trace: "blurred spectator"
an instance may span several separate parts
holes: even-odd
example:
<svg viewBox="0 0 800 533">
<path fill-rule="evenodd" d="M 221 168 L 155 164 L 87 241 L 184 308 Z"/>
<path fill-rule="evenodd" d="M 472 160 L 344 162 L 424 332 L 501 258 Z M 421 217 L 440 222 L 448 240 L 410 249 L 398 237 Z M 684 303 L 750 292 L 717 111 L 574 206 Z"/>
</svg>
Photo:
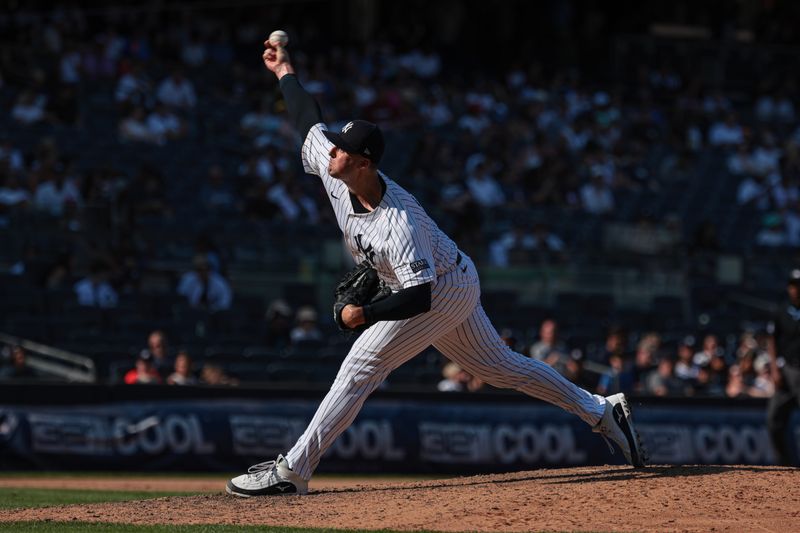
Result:
<svg viewBox="0 0 800 533">
<path fill-rule="evenodd" d="M 530 357 L 546 363 L 553 367 L 560 359 L 566 355 L 567 350 L 565 345 L 558 338 L 558 326 L 555 320 L 551 319 L 547 319 L 541 323 L 539 331 L 539 340 L 530 347 L 529 352 Z"/>
<path fill-rule="evenodd" d="M 584 359 L 583 352 L 579 349 L 572 349 L 567 357 L 562 358 L 563 364 L 560 369 L 556 368 L 566 379 L 584 388 L 595 388 L 597 384 L 597 380 L 587 372 L 584 367 Z"/>
<path fill-rule="evenodd" d="M 225 174 L 221 166 L 217 165 L 212 165 L 208 171 L 207 181 L 200 192 L 201 201 L 205 208 L 213 212 L 229 212 L 234 211 L 237 206 L 237 198 L 234 190 L 227 181 Z"/>
<path fill-rule="evenodd" d="M 465 112 L 457 122 L 458 127 L 469 132 L 474 136 L 479 136 L 484 130 L 490 126 L 491 122 L 478 103 L 473 103 L 468 106 Z"/>
<path fill-rule="evenodd" d="M 442 371 L 443 378 L 437 385 L 437 390 L 441 392 L 476 392 L 480 390 L 484 387 L 483 381 L 467 372 L 454 362 L 448 362 L 444 367 Z"/>
<path fill-rule="evenodd" d="M 34 204 L 38 210 L 48 213 L 53 216 L 62 216 L 67 210 L 73 210 L 83 203 L 80 191 L 72 179 L 67 178 L 61 170 L 52 172 L 44 171 L 39 175 L 39 181 L 34 194 Z"/>
<path fill-rule="evenodd" d="M 25 167 L 24 157 L 20 149 L 12 143 L 11 138 L 6 134 L 0 133 L 0 168 L 4 169 L 4 171 L 14 173 L 21 172 Z"/>
<path fill-rule="evenodd" d="M 723 395 L 724 391 L 724 387 L 728 373 L 728 366 L 725 359 L 725 355 L 723 349 L 718 349 L 716 353 L 712 358 L 707 368 L 709 372 L 709 384 L 713 387 L 715 395 Z"/>
<path fill-rule="evenodd" d="M 608 331 L 604 345 L 600 349 L 590 353 L 590 359 L 601 364 L 607 364 L 614 355 L 624 358 L 626 349 L 627 335 L 624 329 L 618 326 L 612 326 Z"/>
<path fill-rule="evenodd" d="M 504 233 L 497 239 L 491 242 L 489 246 L 490 250 L 490 260 L 492 265 L 503 267 L 510 265 L 509 257 L 514 251 L 516 255 L 535 249 L 535 240 L 532 234 L 525 231 L 525 228 L 520 224 L 515 224 L 510 230 Z"/>
<path fill-rule="evenodd" d="M 739 206 L 752 206 L 759 210 L 764 211 L 770 208 L 770 198 L 771 188 L 767 182 L 765 174 L 755 174 L 745 178 L 739 185 L 737 193 L 737 202 Z"/>
<path fill-rule="evenodd" d="M 759 246 L 771 248 L 774 247 L 782 247 L 789 244 L 788 237 L 783 218 L 780 213 L 770 213 L 762 216 L 762 228 L 756 233 L 755 244 Z"/>
<path fill-rule="evenodd" d="M 292 311 L 288 304 L 284 301 L 279 299 L 272 301 L 269 305 L 265 315 L 266 326 L 264 343 L 269 347 L 280 349 L 284 348 L 290 344 L 292 327 L 291 323 Z"/>
<path fill-rule="evenodd" d="M 730 173 L 736 176 L 742 176 L 752 174 L 753 170 L 751 159 L 750 147 L 745 142 L 737 146 L 735 151 L 727 158 L 727 168 Z"/>
<path fill-rule="evenodd" d="M 766 131 L 761 136 L 760 140 L 751 154 L 750 165 L 753 173 L 770 176 L 778 170 L 780 159 L 783 151 L 777 146 L 775 137 L 772 132 Z"/>
<path fill-rule="evenodd" d="M 717 146 L 725 148 L 734 148 L 738 145 L 744 142 L 744 131 L 738 120 L 736 113 L 728 113 L 723 121 L 719 121 L 713 124 L 709 131 L 709 143 L 713 146 Z"/>
<path fill-rule="evenodd" d="M 114 59 L 106 55 L 102 42 L 96 42 L 86 45 L 82 54 L 82 70 L 88 80 L 108 79 L 114 76 L 116 72 L 116 65 Z"/>
<path fill-rule="evenodd" d="M 611 213 L 615 206 L 613 193 L 600 174 L 593 174 L 589 183 L 584 184 L 580 190 L 581 204 L 584 210 L 591 214 L 598 215 L 603 215 Z"/>
<path fill-rule="evenodd" d="M 694 354 L 692 361 L 695 366 L 702 367 L 708 367 L 713 359 L 721 356 L 722 352 L 721 348 L 719 346 L 717 336 L 713 334 L 708 334 L 704 336 L 702 343 L 702 349 Z"/>
<path fill-rule="evenodd" d="M 471 378 L 470 374 L 463 370 L 460 366 L 453 362 L 448 362 L 444 367 L 442 371 L 443 379 L 437 384 L 437 390 L 441 392 L 462 392 L 466 390 L 467 384 Z"/>
<path fill-rule="evenodd" d="M 265 183 L 270 183 L 274 181 L 279 165 L 277 153 L 274 148 L 267 147 L 266 149 L 257 153 L 253 154 L 244 162 L 239 167 L 238 171 L 240 176 L 258 179 Z"/>
<path fill-rule="evenodd" d="M 424 79 L 429 79 L 438 75 L 441 67 L 441 59 L 438 53 L 432 49 L 426 50 L 414 49 L 409 52 L 398 57 L 398 64 L 411 72 L 418 77 Z"/>
<path fill-rule="evenodd" d="M 89 275 L 76 283 L 73 288 L 79 305 L 83 306 L 107 309 L 116 307 L 118 303 L 118 296 L 115 290 L 109 282 L 110 272 L 109 267 L 103 262 L 98 260 L 93 262 L 91 266 Z"/>
<path fill-rule="evenodd" d="M 772 380 L 769 357 L 759 357 L 754 360 L 753 367 L 755 374 L 750 391 L 750 396 L 760 398 L 769 398 L 773 396 L 775 392 L 775 387 Z"/>
<path fill-rule="evenodd" d="M 147 118 L 146 127 L 147 134 L 156 141 L 147 141 L 162 144 L 168 140 L 175 140 L 184 137 L 186 133 L 186 127 L 183 121 L 163 103 L 158 103 Z"/>
<path fill-rule="evenodd" d="M 420 110 L 421 114 L 424 118 L 427 124 L 434 128 L 444 126 L 450 124 L 453 119 L 453 114 L 447 103 L 444 95 L 434 93 L 429 98 L 422 106 Z"/>
<path fill-rule="evenodd" d="M 163 144 L 166 140 L 162 130 L 158 129 L 155 130 L 151 128 L 146 119 L 146 114 L 144 108 L 140 107 L 134 107 L 126 117 L 119 123 L 119 135 L 121 140 L 131 142 L 141 142 L 155 144 Z"/>
<path fill-rule="evenodd" d="M 158 371 L 160 375 L 165 376 L 173 368 L 173 363 L 166 334 L 161 330 L 154 330 L 148 335 L 146 351 L 151 355 L 151 361 L 154 368 Z"/>
<path fill-rule="evenodd" d="M 70 45 L 61 56 L 59 70 L 60 68 L 60 81 L 64 84 L 74 85 L 80 83 L 82 74 L 81 69 L 81 55 L 79 49 L 73 45 Z"/>
<path fill-rule="evenodd" d="M 157 97 L 159 101 L 172 108 L 179 109 L 190 109 L 196 106 L 197 99 L 193 83 L 187 78 L 186 78 L 182 69 L 176 67 L 172 73 L 159 84 L 157 91 Z"/>
<path fill-rule="evenodd" d="M 537 253 L 537 257 L 544 259 L 545 258 L 549 260 L 562 261 L 566 259 L 565 248 L 565 244 L 563 240 L 551 230 L 547 224 L 540 222 L 534 224 L 532 229 L 535 246 L 534 249 Z"/>
<path fill-rule="evenodd" d="M 467 384 L 467 392 L 478 392 L 484 389 L 486 384 L 482 379 L 476 376 L 471 376 L 471 378 Z"/>
<path fill-rule="evenodd" d="M 212 237 L 207 233 L 201 233 L 196 239 L 194 245 L 194 255 L 204 256 L 207 259 L 210 270 L 224 275 L 225 271 L 225 266 L 223 260 L 222 253 L 213 241 Z"/>
<path fill-rule="evenodd" d="M 747 397 L 746 391 L 746 387 L 740 368 L 738 364 L 735 364 L 730 367 L 725 392 L 726 396 L 730 398 L 743 398 Z"/>
<path fill-rule="evenodd" d="M 42 94 L 37 94 L 32 90 L 25 90 L 19 96 L 11 109 L 11 118 L 22 125 L 29 125 L 44 121 L 48 118 L 46 111 L 47 98 Z"/>
<path fill-rule="evenodd" d="M 206 62 L 206 49 L 204 41 L 196 31 L 190 31 L 181 49 L 181 58 L 184 64 L 190 67 L 199 67 Z"/>
<path fill-rule="evenodd" d="M 502 341 L 510 348 L 515 351 L 520 352 L 518 348 L 518 340 L 516 335 L 511 328 L 502 328 L 499 332 L 499 336 Z"/>
<path fill-rule="evenodd" d="M 290 336 L 291 342 L 294 344 L 310 341 L 323 341 L 322 331 L 319 329 L 317 321 L 317 313 L 311 306 L 305 306 L 298 309 L 296 316 L 296 325 L 291 331 Z"/>
<path fill-rule="evenodd" d="M 726 395 L 724 380 L 716 379 L 716 374 L 708 367 L 698 367 L 697 375 L 692 390 L 692 394 L 697 396 L 718 397 Z"/>
<path fill-rule="evenodd" d="M 10 366 L 0 368 L 0 379 L 10 380 L 13 379 L 30 379 L 39 377 L 36 371 L 27 364 L 27 356 L 26 352 L 22 346 L 13 346 L 11 349 L 11 355 Z"/>
<path fill-rule="evenodd" d="M 119 80 L 115 92 L 115 99 L 117 103 L 122 105 L 124 109 L 130 107 L 149 107 L 152 103 L 152 82 L 139 61 L 133 63 L 130 70 L 122 75 Z"/>
<path fill-rule="evenodd" d="M 167 384 L 174 385 L 196 385 L 198 382 L 197 378 L 193 375 L 192 368 L 192 361 L 187 351 L 181 349 L 175 359 L 174 370 L 167 379 Z"/>
<path fill-rule="evenodd" d="M 644 335 L 638 343 L 635 355 L 633 371 L 635 383 L 642 388 L 647 377 L 656 368 L 656 355 L 660 347 L 660 336 L 656 333 L 651 332 Z"/>
<path fill-rule="evenodd" d="M 279 137 L 279 132 L 284 126 L 285 122 L 283 118 L 275 113 L 271 112 L 271 99 L 264 97 L 259 100 L 250 111 L 245 114 L 240 121 L 239 125 L 242 133 L 254 139 L 259 139 L 255 145 L 259 147 L 266 147 L 267 145 L 274 144 Z"/>
<path fill-rule="evenodd" d="M 506 232 L 490 244 L 490 262 L 496 266 L 507 266 L 511 264 L 530 264 L 533 255 L 544 260 L 563 259 L 564 242 L 555 234 L 551 232 L 545 224 L 538 223 L 533 226 L 532 232 L 526 232 L 522 224 L 515 224 L 510 231 Z M 520 258 L 521 259 L 512 261 L 511 258 Z M 539 252 L 534 255 L 529 252 Z"/>
<path fill-rule="evenodd" d="M 674 361 L 669 357 L 662 357 L 659 361 L 657 367 L 646 376 L 644 390 L 645 394 L 649 394 L 657 396 L 681 396 L 686 394 L 686 389 L 685 384 L 675 377 L 673 372 L 674 368 Z"/>
<path fill-rule="evenodd" d="M 204 256 L 198 254 L 193 261 L 194 268 L 183 275 L 178 283 L 177 293 L 184 296 L 191 307 L 208 310 L 214 312 L 226 310 L 230 308 L 233 296 L 231 287 L 226 279 L 220 274 L 210 270 L 208 259 Z"/>
<path fill-rule="evenodd" d="M 203 384 L 217 386 L 237 386 L 239 383 L 238 379 L 228 376 L 219 365 L 206 363 L 202 369 L 200 379 Z"/>
<path fill-rule="evenodd" d="M 126 53 L 133 59 L 147 63 L 152 58 L 152 47 L 150 43 L 150 37 L 144 27 L 140 25 L 136 25 L 128 36 Z"/>
<path fill-rule="evenodd" d="M 477 164 L 474 169 L 470 172 L 466 182 L 468 188 L 472 196 L 479 205 L 488 208 L 493 208 L 504 204 L 506 199 L 503 191 L 496 179 L 492 176 L 491 171 L 487 162 L 484 161 Z"/>
<path fill-rule="evenodd" d="M 790 209 L 800 204 L 800 188 L 795 178 L 789 174 L 785 174 L 772 186 L 771 193 L 771 197 L 772 205 L 779 210 Z"/>
<path fill-rule="evenodd" d="M 124 384 L 159 384 L 163 381 L 160 375 L 153 365 L 152 356 L 147 350 L 142 350 L 135 363 L 135 367 L 127 372 L 124 377 Z"/>
<path fill-rule="evenodd" d="M 296 183 L 294 178 L 287 175 L 281 175 L 281 179 L 273 185 L 269 187 L 266 197 L 270 202 L 279 208 L 282 218 L 290 222 L 303 221 L 313 224 L 319 219 L 318 210 L 313 198 L 305 194 L 301 187 Z"/>
<path fill-rule="evenodd" d="M 2 214 L 17 209 L 21 209 L 27 207 L 31 201 L 31 194 L 22 184 L 16 173 L 6 173 L 4 176 L 0 174 L 0 203 L 0 214 Z"/>
<path fill-rule="evenodd" d="M 737 362 L 728 371 L 728 380 L 724 390 L 729 397 L 755 397 L 759 398 L 770 397 L 774 392 L 774 386 L 771 379 L 769 365 L 769 358 L 767 354 L 758 355 L 756 350 L 750 350 L 741 355 Z"/>
<path fill-rule="evenodd" d="M 764 93 L 759 96 L 755 103 L 755 115 L 758 120 L 764 122 L 776 122 L 791 123 L 796 119 L 794 105 L 786 90 L 782 89 L 778 91 Z"/>
<path fill-rule="evenodd" d="M 633 373 L 629 363 L 620 355 L 615 354 L 610 357 L 609 361 L 610 369 L 601 375 L 598 384 L 596 391 L 599 394 L 605 396 L 621 392 L 629 393 L 633 390 L 635 381 Z"/>
<path fill-rule="evenodd" d="M 758 342 L 755 337 L 755 334 L 751 331 L 745 331 L 740 336 L 738 345 L 736 349 L 735 358 L 737 361 L 743 358 L 749 353 L 758 351 L 759 347 Z"/>
<path fill-rule="evenodd" d="M 687 336 L 683 338 L 678 347 L 678 352 L 677 361 L 674 368 L 674 372 L 676 377 L 690 385 L 697 379 L 699 369 L 694 362 L 694 354 L 693 350 L 695 345 L 695 340 L 693 336 Z"/>
</svg>

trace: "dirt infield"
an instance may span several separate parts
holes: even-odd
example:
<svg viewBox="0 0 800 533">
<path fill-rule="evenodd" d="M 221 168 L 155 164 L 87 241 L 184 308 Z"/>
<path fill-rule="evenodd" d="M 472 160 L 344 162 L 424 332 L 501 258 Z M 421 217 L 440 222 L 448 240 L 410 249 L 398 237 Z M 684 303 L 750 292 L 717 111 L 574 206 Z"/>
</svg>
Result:
<svg viewBox="0 0 800 533">
<path fill-rule="evenodd" d="M 377 482 L 323 487 L 312 483 L 310 495 L 263 498 L 239 499 L 218 493 L 198 496 L 161 498 L 149 501 L 83 505 L 4 511 L 0 516 L 1 521 L 28 520 L 74 520 L 96 522 L 197 524 L 286 525 L 308 527 L 459 531 L 528 531 L 551 530 L 631 531 L 800 531 L 800 469 L 740 466 L 657 466 L 642 470 L 611 466 L 545 470 L 416 482 Z M 188 480 L 182 485 L 159 486 L 157 490 L 196 490 L 202 480 Z"/>
</svg>

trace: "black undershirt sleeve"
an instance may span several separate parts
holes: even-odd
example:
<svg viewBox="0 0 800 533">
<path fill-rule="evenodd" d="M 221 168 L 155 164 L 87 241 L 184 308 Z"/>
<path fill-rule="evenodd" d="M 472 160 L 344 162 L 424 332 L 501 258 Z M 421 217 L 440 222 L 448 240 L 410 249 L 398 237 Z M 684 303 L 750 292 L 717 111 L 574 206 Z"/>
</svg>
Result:
<svg viewBox="0 0 800 533">
<path fill-rule="evenodd" d="M 431 306 L 431 283 L 425 283 L 401 290 L 380 301 L 363 306 L 363 311 L 366 322 L 369 326 L 378 321 L 407 319 L 430 310 Z"/>
<path fill-rule="evenodd" d="M 321 110 L 315 99 L 304 89 L 297 78 L 294 74 L 286 74 L 278 81 L 285 100 L 288 114 L 293 124 L 304 140 L 313 125 L 323 122 Z"/>
</svg>

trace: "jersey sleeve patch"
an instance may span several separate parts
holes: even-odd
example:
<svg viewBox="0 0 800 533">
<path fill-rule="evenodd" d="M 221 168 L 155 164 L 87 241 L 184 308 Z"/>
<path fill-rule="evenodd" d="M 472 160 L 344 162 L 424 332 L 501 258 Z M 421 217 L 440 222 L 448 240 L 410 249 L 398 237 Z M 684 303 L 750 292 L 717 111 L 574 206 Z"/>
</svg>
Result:
<svg viewBox="0 0 800 533">
<path fill-rule="evenodd" d="M 425 269 L 428 269 L 429 267 L 428 261 L 426 259 L 422 259 L 410 263 L 409 266 L 413 273 L 417 273 Z"/>
</svg>

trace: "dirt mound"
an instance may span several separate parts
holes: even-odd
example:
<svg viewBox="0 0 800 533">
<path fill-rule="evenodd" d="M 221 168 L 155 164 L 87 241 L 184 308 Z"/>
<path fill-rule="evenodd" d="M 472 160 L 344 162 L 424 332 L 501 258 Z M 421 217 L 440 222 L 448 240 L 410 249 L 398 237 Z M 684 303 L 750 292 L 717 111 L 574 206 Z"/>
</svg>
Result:
<svg viewBox="0 0 800 533">
<path fill-rule="evenodd" d="M 83 505 L 5 511 L 0 520 L 68 520 L 131 523 L 291 525 L 305 527 L 462 531 L 600 530 L 609 531 L 800 531 L 800 470 L 774 467 L 726 466 L 657 466 L 642 470 L 611 466 L 564 469 L 554 469 L 498 475 L 465 477 L 437 481 L 378 483 L 346 487 L 314 488 L 308 496 L 238 499 L 222 494 L 164 498 L 141 502 Z"/>
</svg>

